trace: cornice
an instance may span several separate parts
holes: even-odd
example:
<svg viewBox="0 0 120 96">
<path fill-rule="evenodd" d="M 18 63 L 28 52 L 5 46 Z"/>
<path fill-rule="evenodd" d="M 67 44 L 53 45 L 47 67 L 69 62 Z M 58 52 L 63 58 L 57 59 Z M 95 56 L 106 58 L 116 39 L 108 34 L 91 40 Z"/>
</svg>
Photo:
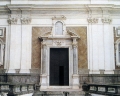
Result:
<svg viewBox="0 0 120 96">
<path fill-rule="evenodd" d="M 88 12 L 97 11 L 97 12 L 100 11 L 109 11 L 113 12 L 111 11 L 115 12 L 113 11 L 116 10 L 120 11 L 120 5 L 108 4 L 70 4 L 66 5 L 62 4 L 58 5 L 49 4 L 41 5 L 27 4 L 10 4 L 3 6 L 4 5 L 0 5 L 0 11 L 19 11 L 17 10 L 22 11 L 20 10 L 26 11 L 31 10 L 29 11 L 34 11 L 41 10 L 39 11 L 43 10 L 42 11 L 46 10 L 50 11 L 48 10 L 57 10 L 55 11 L 59 10 L 57 11 L 61 10 L 63 11 L 66 10 L 75 10 Z"/>
<path fill-rule="evenodd" d="M 33 5 L 31 4 L 10 4 L 6 5 L 7 7 L 8 8 L 12 11 L 13 10 L 31 10 L 31 9 Z"/>
<path fill-rule="evenodd" d="M 88 9 L 92 10 L 96 10 L 96 7 L 98 9 L 99 7 L 100 11 L 102 8 L 102 10 L 106 10 L 119 9 L 120 11 L 120 5 L 108 4 L 43 4 L 45 5 L 38 4 L 40 5 L 32 4 L 7 4 L 9 5 L 5 5 L 11 10 L 21 10 L 19 9 L 24 10 L 61 10 L 59 9 L 63 10 L 67 9 L 65 10 L 84 10 Z"/>
</svg>

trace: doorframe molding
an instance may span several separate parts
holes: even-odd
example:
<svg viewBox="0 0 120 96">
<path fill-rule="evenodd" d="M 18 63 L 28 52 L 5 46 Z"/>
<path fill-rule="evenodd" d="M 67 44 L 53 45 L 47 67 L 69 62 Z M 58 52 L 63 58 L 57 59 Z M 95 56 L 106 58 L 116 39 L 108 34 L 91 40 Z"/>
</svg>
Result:
<svg viewBox="0 0 120 96">
<path fill-rule="evenodd" d="M 47 78 L 48 88 L 72 88 L 72 82 L 73 68 L 73 56 L 72 45 L 62 46 L 54 46 L 48 45 L 47 47 L 49 48 L 47 49 L 48 51 L 47 66 L 47 75 L 48 73 Z M 53 86 L 55 87 L 51 86 L 50 85 L 50 81 L 49 83 L 50 79 L 49 81 L 50 75 L 50 48 L 68 48 L 69 52 L 69 86 Z"/>
</svg>

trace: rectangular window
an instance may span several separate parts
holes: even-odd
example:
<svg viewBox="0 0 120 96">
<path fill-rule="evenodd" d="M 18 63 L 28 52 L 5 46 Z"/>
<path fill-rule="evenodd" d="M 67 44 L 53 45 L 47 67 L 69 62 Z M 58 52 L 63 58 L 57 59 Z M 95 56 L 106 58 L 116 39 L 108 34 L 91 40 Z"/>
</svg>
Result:
<svg viewBox="0 0 120 96">
<path fill-rule="evenodd" d="M 63 35 L 63 26 L 62 22 L 58 21 L 55 25 L 55 35 Z"/>
</svg>

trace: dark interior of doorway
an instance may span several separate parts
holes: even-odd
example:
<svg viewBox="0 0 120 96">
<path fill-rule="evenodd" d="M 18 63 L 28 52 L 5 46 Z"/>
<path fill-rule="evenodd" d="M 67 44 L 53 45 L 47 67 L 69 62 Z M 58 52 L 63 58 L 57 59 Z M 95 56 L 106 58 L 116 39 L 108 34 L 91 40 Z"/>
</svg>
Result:
<svg viewBox="0 0 120 96">
<path fill-rule="evenodd" d="M 68 86 L 69 84 L 69 52 L 68 48 L 50 48 L 50 80 L 49 78 L 50 82 L 50 86 Z"/>
</svg>

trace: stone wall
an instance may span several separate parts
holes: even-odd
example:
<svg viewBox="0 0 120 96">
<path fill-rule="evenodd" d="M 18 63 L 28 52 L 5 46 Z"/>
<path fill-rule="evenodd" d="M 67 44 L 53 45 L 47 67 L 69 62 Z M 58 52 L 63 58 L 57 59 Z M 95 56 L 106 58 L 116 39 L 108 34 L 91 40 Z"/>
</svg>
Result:
<svg viewBox="0 0 120 96">
<path fill-rule="evenodd" d="M 79 76 L 80 88 L 84 82 L 88 83 L 103 84 L 118 84 L 120 81 L 120 74 L 80 74 Z M 7 74 L 3 73 L 5 74 L 0 74 L 0 82 L 5 82 L 18 83 L 25 84 L 23 83 L 28 83 L 39 84 L 40 80 L 40 74 Z"/>
<path fill-rule="evenodd" d="M 0 72 L 0 82 L 8 82 L 16 84 L 20 83 L 19 84 L 31 83 L 35 84 L 39 84 L 40 80 L 40 74 L 7 74 L 5 73 L 1 74 Z"/>
<path fill-rule="evenodd" d="M 81 37 L 80 38 L 78 41 L 78 68 L 84 69 L 88 69 L 88 65 L 87 56 L 87 27 L 67 27 L 67 30 L 74 32 Z"/>
<path fill-rule="evenodd" d="M 42 35 L 42 34 L 46 32 L 50 32 L 51 31 L 51 27 L 33 27 L 32 30 L 32 63 L 31 68 L 33 69 L 40 68 L 41 62 L 41 42 L 38 37 Z"/>
</svg>

